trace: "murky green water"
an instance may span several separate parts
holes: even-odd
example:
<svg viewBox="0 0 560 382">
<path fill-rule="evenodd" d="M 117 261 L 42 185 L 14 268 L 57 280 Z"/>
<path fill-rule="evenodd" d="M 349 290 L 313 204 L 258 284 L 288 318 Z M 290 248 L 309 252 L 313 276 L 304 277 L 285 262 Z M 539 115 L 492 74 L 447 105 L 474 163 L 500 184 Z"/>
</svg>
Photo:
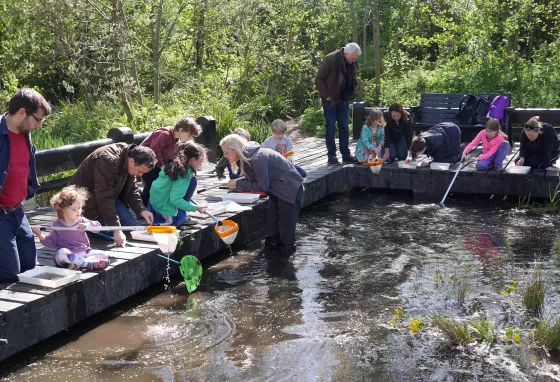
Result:
<svg viewBox="0 0 560 382">
<path fill-rule="evenodd" d="M 521 294 L 538 262 L 543 266 L 547 284 L 543 315 L 558 318 L 560 298 L 558 217 L 523 213 L 498 208 L 490 202 L 451 202 L 445 210 L 437 205 L 415 204 L 409 196 L 390 195 L 377 192 L 354 193 L 325 200 L 304 211 L 298 226 L 299 236 L 297 253 L 288 259 L 263 254 L 258 243 L 207 269 L 201 287 L 190 296 L 181 284 L 108 321 L 83 332 L 81 336 L 36 358 L 10 360 L 11 372 L 4 377 L 9 381 L 265 381 L 539 381 L 560 380 L 559 354 L 531 350 L 529 336 L 535 317 L 524 312 Z M 519 343 L 499 341 L 491 347 L 474 344 L 461 348 L 451 346 L 439 331 L 427 325 L 429 315 L 439 311 L 461 320 L 484 315 L 493 322 L 503 336 L 507 327 L 522 329 Z M 388 324 L 402 305 L 406 313 L 399 330 Z M 464 303 L 457 301 L 458 278 L 469 286 Z M 415 316 L 424 323 L 419 333 L 410 333 L 408 323 Z M 505 296 L 500 294 L 516 279 L 519 283 L 516 291 Z"/>
</svg>

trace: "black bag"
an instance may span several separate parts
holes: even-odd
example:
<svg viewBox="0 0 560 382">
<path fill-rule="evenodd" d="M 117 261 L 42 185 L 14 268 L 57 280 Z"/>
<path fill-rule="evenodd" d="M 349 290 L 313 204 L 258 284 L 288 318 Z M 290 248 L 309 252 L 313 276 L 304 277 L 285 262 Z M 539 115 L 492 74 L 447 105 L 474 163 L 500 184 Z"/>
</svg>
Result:
<svg viewBox="0 0 560 382">
<path fill-rule="evenodd" d="M 454 119 L 456 123 L 457 122 L 461 124 L 473 124 L 473 115 L 476 115 L 476 105 L 479 98 L 474 95 L 470 94 L 464 96 L 461 101 L 459 105 L 459 109 Z"/>
<path fill-rule="evenodd" d="M 481 118 L 487 117 L 491 103 L 490 99 L 486 96 L 480 96 L 477 100 L 474 111 L 476 112 L 473 116 L 473 121 L 472 123 L 476 125 L 482 121 Z"/>
</svg>

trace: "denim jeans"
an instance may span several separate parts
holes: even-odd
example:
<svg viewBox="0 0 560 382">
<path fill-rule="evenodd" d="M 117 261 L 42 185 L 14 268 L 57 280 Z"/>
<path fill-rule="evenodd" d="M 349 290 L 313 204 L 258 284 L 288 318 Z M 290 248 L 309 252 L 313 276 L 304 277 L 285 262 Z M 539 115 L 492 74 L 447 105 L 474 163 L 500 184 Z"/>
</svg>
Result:
<svg viewBox="0 0 560 382">
<path fill-rule="evenodd" d="M 149 211 L 153 213 L 154 217 L 154 225 L 172 225 L 178 228 L 180 228 L 187 219 L 187 215 L 186 211 L 178 209 L 177 216 L 172 216 L 164 215 L 160 213 L 149 203 L 148 206 Z M 187 190 L 184 197 L 184 200 L 190 203 L 194 203 L 191 201 L 197 186 L 197 177 L 192 177 Z"/>
<path fill-rule="evenodd" d="M 32 269 L 36 266 L 37 252 L 34 237 L 27 219 L 22 209 L 7 214 L 0 210 L 0 232 L 2 232 L 2 238 L 0 241 L 0 283 L 17 282 L 18 280 L 17 274 Z"/>
<path fill-rule="evenodd" d="M 389 158 L 393 161 L 397 159 L 402 159 L 402 160 L 406 159 L 408 152 L 408 148 L 406 143 L 406 139 L 403 134 L 400 139 L 396 141 L 392 141 L 390 144 L 389 151 Z"/>
<path fill-rule="evenodd" d="M 142 200 L 143 204 L 147 207 L 149 200 L 151 187 L 153 182 L 158 178 L 161 170 L 157 167 L 154 167 L 152 170 L 142 176 L 142 180 L 144 185 L 144 187 L 141 193 Z"/>
<path fill-rule="evenodd" d="M 332 105 L 330 100 L 324 100 L 322 103 L 323 106 L 324 116 L 326 120 L 326 144 L 329 157 L 336 157 L 336 152 L 335 137 L 336 123 L 338 123 L 339 135 L 339 149 L 344 160 L 350 157 L 349 142 L 349 133 L 348 120 L 349 106 L 348 101 L 341 101 L 335 105 Z"/>
<path fill-rule="evenodd" d="M 503 162 L 508 153 L 511 151 L 511 147 L 508 141 L 503 141 L 497 150 L 492 156 L 487 159 L 483 160 L 479 160 L 476 164 L 476 169 L 480 171 L 489 170 L 493 169 L 495 166 L 499 167 L 503 167 Z"/>
<path fill-rule="evenodd" d="M 130 211 L 129 207 L 123 202 L 119 199 L 115 199 L 115 206 L 117 214 L 120 220 L 120 226 L 136 226 L 137 222 Z M 106 225 L 103 217 L 99 216 L 96 220 L 100 222 L 102 225 Z"/>
</svg>

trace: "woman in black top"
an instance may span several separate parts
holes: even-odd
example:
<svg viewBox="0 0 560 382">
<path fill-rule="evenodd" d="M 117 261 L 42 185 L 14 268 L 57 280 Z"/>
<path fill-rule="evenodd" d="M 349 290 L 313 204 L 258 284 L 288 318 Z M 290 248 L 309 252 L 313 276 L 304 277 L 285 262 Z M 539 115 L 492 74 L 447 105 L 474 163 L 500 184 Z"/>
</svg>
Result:
<svg viewBox="0 0 560 382">
<path fill-rule="evenodd" d="M 539 117 L 537 116 L 528 120 L 525 124 L 520 137 L 520 146 L 519 155 L 516 161 L 516 166 L 529 166 L 533 169 L 542 169 L 559 171 L 553 166 L 559 156 L 560 152 L 560 145 L 558 137 L 554 129 L 551 125 L 539 121 Z"/>
<path fill-rule="evenodd" d="M 383 161 L 401 159 L 403 160 L 407 158 L 408 148 L 411 144 L 412 138 L 412 131 L 410 117 L 409 113 L 404 110 L 403 106 L 397 103 L 393 103 L 389 108 L 388 112 L 385 113 L 385 119 L 386 123 L 385 130 L 385 144 L 384 148 L 389 150 L 388 154 L 386 153 L 383 158 Z"/>
</svg>

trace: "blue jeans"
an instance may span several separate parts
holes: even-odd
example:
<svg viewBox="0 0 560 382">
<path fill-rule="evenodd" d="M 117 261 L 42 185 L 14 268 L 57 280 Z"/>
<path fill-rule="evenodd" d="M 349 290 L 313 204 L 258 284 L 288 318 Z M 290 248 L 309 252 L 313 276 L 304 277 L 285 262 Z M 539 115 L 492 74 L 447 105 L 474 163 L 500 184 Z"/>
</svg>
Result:
<svg viewBox="0 0 560 382">
<path fill-rule="evenodd" d="M 18 282 L 17 274 L 32 269 L 36 266 L 37 252 L 34 237 L 27 219 L 22 209 L 7 214 L 0 210 L 0 232 L 2 232 L 2 239 L 0 239 L 0 283 Z"/>
<path fill-rule="evenodd" d="M 324 114 L 326 121 L 326 144 L 329 157 L 336 157 L 336 152 L 335 137 L 336 123 L 338 123 L 339 135 L 339 149 L 344 160 L 350 157 L 349 142 L 349 133 L 348 120 L 349 106 L 348 101 L 341 101 L 335 105 L 332 105 L 330 100 L 324 100 L 322 102 Z"/>
<path fill-rule="evenodd" d="M 115 206 L 117 214 L 120 220 L 120 226 L 136 226 L 137 222 L 130 211 L 128 206 L 123 202 L 119 199 L 115 199 Z M 100 222 L 102 225 L 106 225 L 103 217 L 99 216 L 96 220 Z"/>
<path fill-rule="evenodd" d="M 165 225 L 169 223 L 165 216 L 160 213 L 149 202 L 148 207 L 149 211 L 153 213 L 154 217 L 154 225 Z M 179 229 L 187 219 L 187 215 L 186 211 L 178 209 L 177 216 L 172 217 L 171 224 Z M 191 199 L 197 186 L 197 177 L 192 177 L 187 190 L 184 197 L 184 200 L 190 203 L 193 203 Z"/>
<path fill-rule="evenodd" d="M 511 150 L 511 147 L 508 141 L 503 141 L 500 145 L 496 152 L 490 157 L 484 160 L 479 160 L 476 164 L 476 169 L 480 171 L 489 170 L 493 169 L 496 167 L 502 167 L 504 159 Z"/>
<path fill-rule="evenodd" d="M 389 152 L 389 158 L 393 161 L 397 159 L 402 159 L 402 160 L 406 159 L 408 153 L 408 149 L 404 135 L 397 141 L 393 141 L 390 143 Z"/>
</svg>

